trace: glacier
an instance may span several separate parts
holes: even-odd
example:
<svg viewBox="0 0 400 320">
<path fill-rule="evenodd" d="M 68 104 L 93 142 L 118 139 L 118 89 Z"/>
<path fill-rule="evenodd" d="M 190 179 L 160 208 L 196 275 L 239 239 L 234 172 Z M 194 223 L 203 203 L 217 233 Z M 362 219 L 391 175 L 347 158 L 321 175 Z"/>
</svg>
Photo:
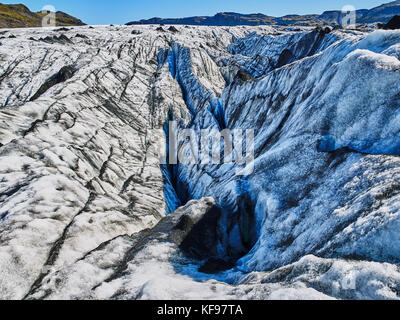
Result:
<svg viewBox="0 0 400 320">
<path fill-rule="evenodd" d="M 400 31 L 378 30 L 373 32 L 324 28 L 268 26 L 225 27 L 179 26 L 176 32 L 160 31 L 151 26 L 84 26 L 65 29 L 49 28 L 7 30 L 0 50 L 0 299 L 383 299 L 400 299 Z M 239 164 L 182 164 L 160 163 L 160 158 L 173 148 L 183 151 L 183 144 L 171 145 L 169 125 L 176 122 L 176 134 L 191 130 L 255 130 L 253 171 L 238 176 Z"/>
</svg>

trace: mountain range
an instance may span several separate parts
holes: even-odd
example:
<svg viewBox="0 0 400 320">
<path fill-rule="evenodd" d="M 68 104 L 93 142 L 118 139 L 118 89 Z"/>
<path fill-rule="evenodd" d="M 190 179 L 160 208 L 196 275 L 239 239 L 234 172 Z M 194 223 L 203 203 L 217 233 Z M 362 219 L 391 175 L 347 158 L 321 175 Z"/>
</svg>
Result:
<svg viewBox="0 0 400 320">
<path fill-rule="evenodd" d="M 326 11 L 320 15 L 316 14 L 300 15 L 288 15 L 281 17 L 274 17 L 260 13 L 252 14 L 243 14 L 231 12 L 222 12 L 212 16 L 198 16 L 182 18 L 153 18 L 144 20 L 128 22 L 127 25 L 150 24 L 166 24 L 189 25 L 220 26 L 228 26 L 247 25 L 251 26 L 258 25 L 286 25 L 309 26 L 314 26 L 323 24 L 340 25 L 342 20 L 345 15 L 340 9 L 333 11 Z M 395 15 L 400 14 L 400 1 L 398 0 L 370 9 L 362 9 L 356 11 L 357 23 L 372 23 L 379 22 L 386 23 Z"/>
<path fill-rule="evenodd" d="M 2 30 L 0 53 L 0 300 L 277 300 L 281 299 L 400 300 L 400 30 L 367 32 L 342 29 L 268 26 L 161 28 L 157 26 L 109 26 Z"/>
<path fill-rule="evenodd" d="M 160 18 L 156 17 L 137 21 L 128 22 L 127 25 L 158 24 L 163 24 L 217 26 L 230 26 L 245 25 L 249 26 L 264 25 L 282 25 L 305 26 L 314 26 L 327 24 L 332 25 L 340 25 L 345 15 L 341 10 L 335 10 L 333 11 L 326 11 L 321 14 L 293 15 L 288 15 L 281 17 L 276 17 L 260 13 L 250 14 L 243 14 L 232 12 L 220 12 L 213 16 L 198 16 L 179 18 Z M 33 12 L 23 4 L 11 4 L 9 5 L 0 3 L 0 28 L 40 27 L 45 14 L 41 12 Z M 356 11 L 357 23 L 363 24 L 380 22 L 385 23 L 389 21 L 394 15 L 400 15 L 400 0 L 398 0 L 370 9 L 361 9 Z M 81 20 L 63 12 L 57 10 L 56 15 L 56 26 L 75 26 L 86 25 Z"/>
<path fill-rule="evenodd" d="M 38 27 L 42 26 L 42 20 L 46 13 L 38 12 L 33 12 L 28 9 L 25 5 L 21 4 L 13 4 L 9 5 L 0 3 L 0 28 L 11 28 L 34 27 Z M 85 25 L 82 21 L 72 16 L 60 11 L 56 12 L 56 26 L 76 26 Z"/>
</svg>

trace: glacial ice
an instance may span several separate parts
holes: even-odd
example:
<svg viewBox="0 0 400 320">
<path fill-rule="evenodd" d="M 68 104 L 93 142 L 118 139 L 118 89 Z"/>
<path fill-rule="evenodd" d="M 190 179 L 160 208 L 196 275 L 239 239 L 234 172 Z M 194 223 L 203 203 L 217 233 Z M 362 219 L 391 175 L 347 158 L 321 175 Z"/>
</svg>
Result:
<svg viewBox="0 0 400 320">
<path fill-rule="evenodd" d="M 176 33 L 161 33 L 153 26 L 100 26 L 74 28 L 64 33 L 71 43 L 47 43 L 39 39 L 59 35 L 56 29 L 22 29 L 13 31 L 17 39 L 3 39 L 0 48 L 0 277 L 0 299 L 399 299 L 400 219 L 400 75 L 400 32 L 379 30 L 371 33 L 351 30 L 322 31 L 304 27 L 297 31 L 283 27 L 179 27 Z M 236 164 L 159 165 L 160 146 L 169 147 L 165 129 L 172 120 L 179 122 L 179 130 L 226 129 L 255 129 L 254 173 L 238 177 Z M 221 216 L 208 229 L 210 255 L 199 260 L 188 256 L 181 245 L 210 210 L 216 210 Z M 67 65 L 73 65 L 76 71 L 72 77 L 49 88 L 34 101 L 29 101 L 45 82 Z M 216 274 L 203 274 L 198 269 L 213 255 L 236 266 Z"/>
</svg>

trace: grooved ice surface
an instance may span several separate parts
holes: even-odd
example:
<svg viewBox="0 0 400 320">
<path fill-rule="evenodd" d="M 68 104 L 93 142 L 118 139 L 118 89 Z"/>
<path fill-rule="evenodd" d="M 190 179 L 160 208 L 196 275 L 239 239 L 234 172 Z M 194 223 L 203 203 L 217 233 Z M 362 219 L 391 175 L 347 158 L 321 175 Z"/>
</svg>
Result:
<svg viewBox="0 0 400 320">
<path fill-rule="evenodd" d="M 400 31 L 377 31 L 371 34 L 354 31 L 323 32 L 306 28 L 296 31 L 280 27 L 179 27 L 179 32 L 157 32 L 155 26 L 100 26 L 93 29 L 86 26 L 63 32 L 56 29 L 24 29 L 7 31 L 17 39 L 2 38 L 0 52 L 0 298 L 7 299 L 152 299 L 249 299 L 397 299 L 400 288 L 400 274 L 397 265 L 400 258 L 400 110 Z M 170 116 L 196 131 L 207 128 L 256 129 L 255 173 L 245 177 L 235 176 L 235 165 L 159 167 L 158 151 L 166 142 L 163 128 Z M 235 269 L 216 275 L 206 275 L 197 271 L 198 263 L 182 256 L 176 239 L 168 239 L 178 222 L 174 217 L 204 215 L 214 203 L 223 211 L 219 227 L 219 250 L 244 249 L 243 239 L 251 233 L 257 240 Z M 43 85 L 68 65 L 74 68 L 74 74 L 39 91 Z M 236 219 L 246 207 L 254 217 L 254 225 L 247 231 Z M 237 75 L 240 68 L 247 76 L 245 81 Z M 57 40 L 61 33 L 70 40 Z M 165 216 L 182 205 L 175 213 Z"/>
</svg>

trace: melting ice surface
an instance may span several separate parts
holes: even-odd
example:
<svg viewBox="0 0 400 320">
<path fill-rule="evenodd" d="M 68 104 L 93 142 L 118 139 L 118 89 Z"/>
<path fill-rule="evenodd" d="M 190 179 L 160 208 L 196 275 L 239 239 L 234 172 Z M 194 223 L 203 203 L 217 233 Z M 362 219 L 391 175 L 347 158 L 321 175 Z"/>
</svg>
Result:
<svg viewBox="0 0 400 320">
<path fill-rule="evenodd" d="M 69 44 L 40 40 L 51 33 L 49 40 L 59 36 L 58 30 L 12 30 L 17 39 L 5 37 L 1 44 L 0 122 L 0 298 L 9 299 L 376 299 L 399 299 L 400 273 L 397 266 L 400 258 L 399 216 L 400 210 L 399 105 L 400 31 L 391 31 L 321 30 L 300 27 L 297 31 L 283 27 L 179 27 L 176 33 L 159 32 L 152 26 L 108 26 L 91 28 L 85 26 L 63 32 Z M 175 119 L 181 129 L 253 129 L 255 133 L 255 172 L 246 176 L 236 176 L 237 165 L 159 165 L 159 144 L 169 147 L 164 125 Z M 73 65 L 74 73 L 41 92 L 40 88 L 67 66 Z M 35 92 L 42 94 L 30 102 Z"/>
</svg>

